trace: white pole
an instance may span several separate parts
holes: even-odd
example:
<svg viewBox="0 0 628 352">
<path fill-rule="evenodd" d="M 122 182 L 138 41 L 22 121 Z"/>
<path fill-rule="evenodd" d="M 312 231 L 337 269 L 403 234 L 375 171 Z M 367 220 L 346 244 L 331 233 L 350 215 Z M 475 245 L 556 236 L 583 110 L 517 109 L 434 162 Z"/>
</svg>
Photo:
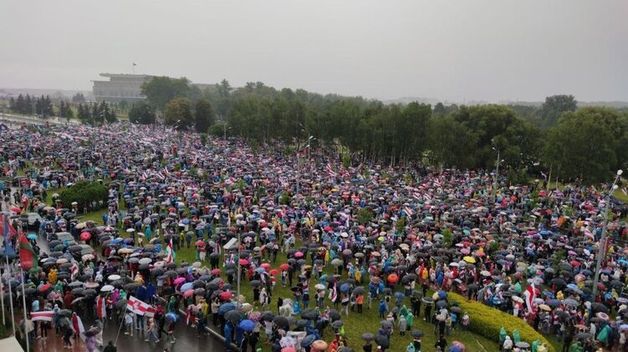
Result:
<svg viewBox="0 0 628 352">
<path fill-rule="evenodd" d="M 0 270 L 0 303 L 2 311 L 2 323 L 4 327 L 6 325 L 5 314 L 4 295 L 4 287 L 2 281 L 2 274 Z M 5 257 L 6 255 L 6 246 L 5 248 Z"/>
<path fill-rule="evenodd" d="M 237 306 L 240 307 L 239 296 L 240 296 L 240 292 L 241 272 L 241 267 L 240 263 L 241 255 L 241 233 L 242 232 L 238 231 L 238 261 L 237 268 L 238 272 L 237 273 L 237 293 L 236 302 L 238 302 Z"/>
<path fill-rule="evenodd" d="M 9 263 L 8 256 L 5 255 L 7 269 L 9 273 L 9 295 L 10 309 L 12 325 L 13 336 L 16 336 L 15 321 L 13 304 L 12 297 L 12 288 L 11 281 L 12 277 L 11 272 L 11 268 Z"/>
<path fill-rule="evenodd" d="M 27 329 L 27 323 L 26 325 L 27 319 L 26 297 L 25 294 L 25 285 L 26 281 L 24 278 L 23 270 L 20 264 L 20 272 L 22 280 L 22 292 L 23 308 L 24 324 L 24 328 L 26 344 L 26 352 L 30 351 L 29 346 L 29 337 Z"/>
</svg>

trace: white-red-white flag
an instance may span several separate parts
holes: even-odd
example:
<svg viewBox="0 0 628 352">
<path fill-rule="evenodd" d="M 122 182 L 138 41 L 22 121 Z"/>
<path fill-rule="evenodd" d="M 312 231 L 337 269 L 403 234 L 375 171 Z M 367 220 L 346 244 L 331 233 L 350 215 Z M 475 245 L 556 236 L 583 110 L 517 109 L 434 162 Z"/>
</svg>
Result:
<svg viewBox="0 0 628 352">
<path fill-rule="evenodd" d="M 156 310 L 153 306 L 138 299 L 132 296 L 131 295 L 127 302 L 127 309 L 138 315 L 142 316 L 153 317 L 156 311 Z"/>
</svg>

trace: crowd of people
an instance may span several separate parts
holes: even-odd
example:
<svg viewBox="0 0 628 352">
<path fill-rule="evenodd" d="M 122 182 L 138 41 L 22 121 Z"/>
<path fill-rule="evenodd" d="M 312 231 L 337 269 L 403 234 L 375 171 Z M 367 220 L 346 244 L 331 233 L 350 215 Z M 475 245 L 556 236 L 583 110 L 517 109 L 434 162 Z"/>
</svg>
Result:
<svg viewBox="0 0 628 352">
<path fill-rule="evenodd" d="M 281 143 L 252 148 L 240 140 L 209 139 L 204 145 L 199 135 L 164 128 L 118 124 L 99 128 L 80 126 L 11 129 L 0 132 L 0 174 L 6 180 L 1 208 L 10 221 L 4 243 L 17 248 L 20 236 L 25 235 L 38 252 L 38 263 L 21 278 L 18 270 L 3 270 L 4 295 L 27 293 L 28 309 L 35 323 L 25 325 L 32 338 L 45 338 L 52 327 L 69 347 L 73 339 L 84 339 L 88 351 L 103 347 L 102 326 L 120 326 L 124 334 L 142 336 L 151 344 L 175 344 L 175 325 L 186 323 L 204 335 L 209 327 L 225 337 L 225 348 L 255 351 L 267 345 L 273 351 L 347 351 L 352 350 L 465 351 L 464 343 L 452 340 L 452 329 L 470 329 L 474 318 L 447 297 L 453 291 L 527 321 L 534 329 L 562 343 L 563 351 L 625 350 L 628 327 L 626 225 L 626 207 L 600 189 L 572 184 L 554 190 L 542 181 L 518 186 L 484 171 L 432 170 L 417 166 L 393 167 L 358 161 L 346 166 L 331 152 L 318 149 L 288 153 Z M 63 204 L 56 193 L 84 180 L 106 184 L 108 197 L 88 204 Z M 362 334 L 363 341 L 348 340 L 346 317 L 365 313 L 368 308 L 376 311 L 381 321 L 377 330 Z M 522 341 L 516 332 L 503 331 L 492 337 L 504 351 L 546 351 L 550 348 L 539 341 Z M 101 208 L 103 223 L 79 220 L 86 211 Z M 418 331 L 415 321 L 420 319 L 433 324 L 433 331 Z M 32 225 L 20 215 L 37 212 L 42 218 Z M 424 346 L 424 333 L 434 334 L 435 345 Z M 604 252 L 600 273 L 594 272 L 599 251 Z M 252 296 L 236 295 L 240 286 L 250 289 Z M 603 228 L 607 231 L 608 243 L 599 246 Z M 82 327 L 82 319 L 95 323 L 89 330 Z M 194 258 L 176 258 L 189 251 Z M 280 295 L 288 287 L 291 296 Z M 605 208 L 609 210 L 605 227 Z"/>
</svg>

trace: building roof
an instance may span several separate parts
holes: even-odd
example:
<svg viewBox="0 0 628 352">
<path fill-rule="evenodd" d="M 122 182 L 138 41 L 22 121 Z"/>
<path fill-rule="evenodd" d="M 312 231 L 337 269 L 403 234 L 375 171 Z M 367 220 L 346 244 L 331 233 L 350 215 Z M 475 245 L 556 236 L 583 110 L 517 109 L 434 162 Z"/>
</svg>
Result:
<svg viewBox="0 0 628 352">
<path fill-rule="evenodd" d="M 122 74 L 104 73 L 100 73 L 99 75 L 103 77 L 114 78 L 146 78 L 153 77 L 155 76 L 143 74 Z"/>
</svg>

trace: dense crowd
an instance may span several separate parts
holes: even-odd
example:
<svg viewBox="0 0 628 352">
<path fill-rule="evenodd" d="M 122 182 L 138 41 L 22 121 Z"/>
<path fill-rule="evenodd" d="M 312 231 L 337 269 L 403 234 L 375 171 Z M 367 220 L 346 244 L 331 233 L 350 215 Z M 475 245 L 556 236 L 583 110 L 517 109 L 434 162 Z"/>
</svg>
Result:
<svg viewBox="0 0 628 352">
<path fill-rule="evenodd" d="M 69 347 L 73 337 L 84 340 L 89 352 L 103 347 L 102 330 L 109 319 L 120 322 L 125 335 L 139 334 L 152 343 L 175 342 L 175 325 L 185 322 L 204 335 L 208 326 L 225 337 L 225 347 L 256 351 L 267 343 L 273 351 L 402 350 L 395 345 L 396 334 L 413 336 L 407 351 L 465 351 L 465 345 L 450 338 L 452 329 L 469 329 L 474 318 L 447 297 L 452 291 L 514 315 L 545 335 L 561 341 L 565 351 L 624 350 L 626 343 L 628 310 L 625 205 L 605 195 L 606 190 L 570 184 L 554 190 L 542 181 L 518 186 L 484 171 L 432 170 L 414 166 L 392 167 L 357 161 L 345 167 L 333 153 L 306 149 L 287 154 L 283 145 L 263 145 L 253 149 L 240 140 L 203 140 L 196 134 L 153 127 L 118 125 L 96 128 L 80 126 L 4 130 L 0 134 L 0 159 L 4 183 L 2 207 L 7 220 L 5 242 L 16 249 L 23 233 L 38 253 L 37 264 L 21 277 L 17 267 L 3 272 L 4 292 L 18 302 L 24 286 L 32 322 L 25 322 L 32 338 L 46 337 L 52 326 Z M 86 180 L 106 184 L 109 196 L 86 204 L 63 204 L 55 193 Z M 342 315 L 363 314 L 365 308 L 376 310 L 382 321 L 378 330 L 364 333 L 362 342 L 347 339 Z M 543 341 L 523 341 L 516 331 L 502 331 L 497 338 L 502 350 L 548 351 Z M 422 345 L 423 332 L 415 328 L 417 318 L 434 324 L 435 346 Z M 80 221 L 82 213 L 102 208 L 102 221 Z M 609 209 L 606 245 L 600 248 L 605 209 Z M 239 285 L 250 287 L 252 300 L 236 295 Z M 189 248 L 196 257 L 188 262 L 175 259 Z M 594 271 L 599 250 L 605 253 L 599 274 Z M 279 287 L 290 287 L 291 297 L 278 297 Z M 597 274 L 599 281 L 595 298 L 592 285 Z M 41 215 L 30 224 L 27 213 Z M 82 320 L 95 323 L 84 330 Z"/>
</svg>

